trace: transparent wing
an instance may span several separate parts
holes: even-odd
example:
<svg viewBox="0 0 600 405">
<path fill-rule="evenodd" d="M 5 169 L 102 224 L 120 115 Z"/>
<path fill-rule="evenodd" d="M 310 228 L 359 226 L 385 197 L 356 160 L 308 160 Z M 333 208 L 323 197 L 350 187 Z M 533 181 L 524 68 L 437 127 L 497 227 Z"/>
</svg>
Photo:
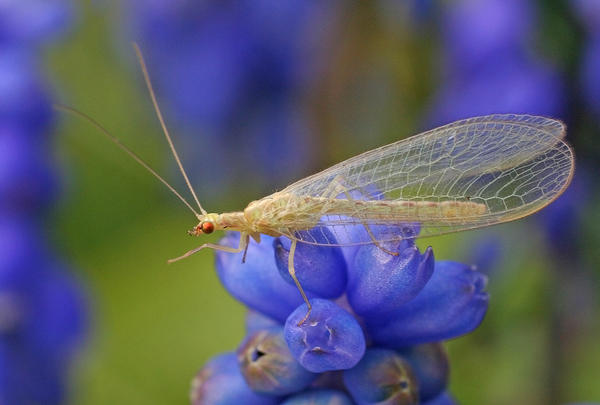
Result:
<svg viewBox="0 0 600 405">
<path fill-rule="evenodd" d="M 564 142 L 565 128 L 560 121 L 543 117 L 523 115 L 491 115 L 459 121 L 361 154 L 288 186 L 278 194 L 295 196 L 288 205 L 280 208 L 287 213 L 286 234 L 306 243 L 348 245 L 372 243 L 372 233 L 378 241 L 398 240 L 407 237 L 401 232 L 378 232 L 382 227 L 401 226 L 409 222 L 418 224 L 421 236 L 431 236 L 487 226 L 517 219 L 538 211 L 559 196 L 568 186 L 574 171 L 574 158 L 570 146 Z M 309 232 L 305 231 L 306 218 L 316 217 L 321 219 L 318 225 Z M 305 207 L 297 201 L 308 201 Z M 293 209 L 296 215 L 288 215 Z M 335 244 L 330 234 L 335 235 Z"/>
</svg>

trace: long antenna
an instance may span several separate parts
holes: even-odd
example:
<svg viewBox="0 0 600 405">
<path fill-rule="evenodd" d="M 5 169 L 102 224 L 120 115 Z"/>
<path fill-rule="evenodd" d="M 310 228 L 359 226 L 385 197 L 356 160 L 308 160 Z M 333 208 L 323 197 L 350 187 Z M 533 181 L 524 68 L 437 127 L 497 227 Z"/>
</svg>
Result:
<svg viewBox="0 0 600 405">
<path fill-rule="evenodd" d="M 133 42 L 133 46 L 137 55 L 138 60 L 140 64 L 146 85 L 150 94 L 152 101 L 154 107 L 165 136 L 168 142 L 174 157 L 190 191 L 201 212 L 206 215 L 207 213 L 201 205 L 197 197 L 185 171 L 172 141 L 156 99 L 145 62 L 142 54 L 137 43 Z"/>
<path fill-rule="evenodd" d="M 114 143 L 133 158 L 137 162 L 141 165 L 165 185 L 172 192 L 194 213 L 197 218 L 201 217 L 188 202 L 164 179 L 135 153 L 122 143 L 117 137 L 112 134 L 100 124 L 88 115 L 74 108 L 59 104 L 53 104 L 54 108 L 74 115 L 87 121 L 105 135 Z"/>
</svg>

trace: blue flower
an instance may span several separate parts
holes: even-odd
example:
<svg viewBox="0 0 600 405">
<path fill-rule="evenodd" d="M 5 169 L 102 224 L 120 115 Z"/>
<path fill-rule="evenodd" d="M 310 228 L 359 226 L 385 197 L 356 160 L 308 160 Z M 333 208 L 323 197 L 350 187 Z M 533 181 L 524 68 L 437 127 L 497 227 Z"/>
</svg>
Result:
<svg viewBox="0 0 600 405">
<path fill-rule="evenodd" d="M 448 373 L 447 358 L 439 342 L 472 331 L 482 320 L 487 308 L 488 296 L 485 291 L 486 277 L 469 266 L 452 262 L 435 262 L 431 247 L 421 254 L 411 239 L 396 243 L 385 243 L 382 247 L 400 252 L 396 257 L 371 244 L 351 250 L 353 254 L 345 254 L 346 248 L 297 244 L 294 260 L 298 277 L 309 294 L 312 309 L 306 320 L 307 308 L 286 271 L 290 242 L 284 238 L 263 237 L 260 244 L 250 241 L 245 264 L 241 262 L 241 254 L 216 252 L 217 271 L 226 288 L 252 310 L 247 319 L 248 336 L 238 350 L 241 369 L 248 386 L 259 392 L 277 395 L 297 393 L 309 395 L 310 388 L 341 389 L 335 373 L 345 369 L 347 387 L 355 402 L 364 403 L 371 394 L 386 391 L 375 380 L 360 385 L 347 381 L 380 366 L 385 375 L 397 361 L 371 360 L 364 354 L 383 352 L 405 364 L 411 375 L 410 397 L 433 403 L 453 403 L 445 392 Z M 323 243 L 335 243 L 345 240 L 343 234 L 320 226 L 307 232 Z M 380 237 L 387 233 L 400 233 L 412 239 L 418 232 L 418 226 L 411 224 L 403 227 L 373 227 L 373 232 Z M 238 246 L 239 236 L 230 233 L 220 243 L 230 246 Z M 285 319 L 284 335 L 286 347 L 281 346 L 280 330 Z M 360 233 L 365 232 L 358 227 L 348 227 L 347 232 Z M 319 373 L 323 376 L 304 389 L 315 377 L 313 373 Z M 323 401 L 328 401 L 333 394 L 324 394 Z M 407 395 L 402 389 L 393 395 Z M 300 373 L 299 369 L 306 369 L 308 374 Z"/>
<path fill-rule="evenodd" d="M 432 248 L 428 248 L 422 256 L 412 240 L 386 245 L 386 249 L 401 253 L 397 256 L 393 256 L 374 245 L 366 245 L 358 251 L 350 268 L 351 279 L 347 293 L 349 303 L 357 314 L 368 319 L 388 319 L 392 312 L 402 305 L 416 297 L 428 282 L 434 270 L 434 260 Z"/>
<path fill-rule="evenodd" d="M 241 256 L 227 253 L 216 253 L 216 266 L 218 275 L 225 288 L 236 298 L 245 303 L 248 307 L 283 323 L 290 313 L 303 302 L 296 288 L 282 279 L 276 265 L 272 246 L 274 238 L 262 234 L 262 241 L 258 245 L 251 239 L 245 263 L 242 263 Z M 237 248 L 239 244 L 239 235 L 235 233 L 230 233 L 219 243 Z"/>
<path fill-rule="evenodd" d="M 486 313 L 489 297 L 485 289 L 487 282 L 487 277 L 476 271 L 470 266 L 454 262 L 442 261 L 435 264 L 436 268 L 430 280 L 416 298 L 401 306 L 390 316 L 387 322 L 366 320 L 368 330 L 374 341 L 385 346 L 399 348 L 411 345 L 440 341 L 456 337 L 474 330 L 482 321 Z"/>
<path fill-rule="evenodd" d="M 237 350 L 238 362 L 241 372 L 250 388 L 256 392 L 272 395 L 284 395 L 300 391 L 305 388 L 316 379 L 317 375 L 309 371 L 298 363 L 292 355 L 283 336 L 283 331 L 280 326 L 278 329 L 269 329 L 256 332 L 250 335 L 245 339 Z"/>
<path fill-rule="evenodd" d="M 48 152 L 52 118 L 49 96 L 39 69 L 38 45 L 67 29 L 71 16 L 70 2 L 35 0 L 25 2 L 3 2 L 0 6 L 0 403 L 15 405 L 38 403 L 57 404 L 64 402 L 66 380 L 70 363 L 83 338 L 86 325 L 84 297 L 77 282 L 68 275 L 68 268 L 56 258 L 44 239 L 40 220 L 57 191 L 56 179 Z"/>
<path fill-rule="evenodd" d="M 313 372 L 320 372 L 349 369 L 357 364 L 364 354 L 366 343 L 361 327 L 353 316 L 335 303 L 322 299 L 314 299 L 310 301 L 313 307 L 309 317 L 300 324 L 307 312 L 306 304 L 299 306 L 288 318 L 285 325 L 285 339 L 293 355 L 302 366 Z"/>
<path fill-rule="evenodd" d="M 299 244 L 296 248 L 296 254 L 294 260 L 294 266 L 298 280 L 305 290 L 324 298 L 337 298 L 345 292 L 347 281 L 347 268 L 341 248 L 335 247 L 323 249 L 315 245 Z M 288 259 L 291 242 L 287 237 L 275 238 L 274 247 L 277 266 L 282 277 L 291 285 L 295 285 L 288 271 Z M 328 228 L 319 228 L 319 231 L 309 231 L 314 240 L 320 243 L 329 243 L 334 244 L 338 242 Z"/>
</svg>

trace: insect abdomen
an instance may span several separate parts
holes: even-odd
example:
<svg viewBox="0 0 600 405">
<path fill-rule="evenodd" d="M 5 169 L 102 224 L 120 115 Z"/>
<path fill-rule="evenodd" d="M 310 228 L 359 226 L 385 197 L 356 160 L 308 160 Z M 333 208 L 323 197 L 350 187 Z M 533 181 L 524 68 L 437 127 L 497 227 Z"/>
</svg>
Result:
<svg viewBox="0 0 600 405">
<path fill-rule="evenodd" d="M 467 201 L 443 201 L 439 202 L 427 201 L 408 201 L 404 200 L 394 201 L 385 200 L 367 201 L 338 199 L 334 201 L 321 198 L 316 199 L 323 200 L 323 204 L 326 210 L 324 214 L 335 214 L 347 216 L 356 217 L 367 220 L 372 219 L 407 221 L 417 221 L 421 218 L 446 220 L 450 221 L 467 217 L 471 217 L 481 215 L 487 213 L 487 208 L 484 204 Z"/>
</svg>

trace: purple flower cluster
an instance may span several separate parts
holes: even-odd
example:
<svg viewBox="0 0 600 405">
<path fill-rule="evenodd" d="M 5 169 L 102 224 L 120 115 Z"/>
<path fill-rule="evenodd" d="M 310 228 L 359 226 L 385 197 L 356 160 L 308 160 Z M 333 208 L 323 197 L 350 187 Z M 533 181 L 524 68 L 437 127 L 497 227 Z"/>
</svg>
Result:
<svg viewBox="0 0 600 405">
<path fill-rule="evenodd" d="M 215 170 L 216 161 L 209 159 L 198 159 L 190 162 L 191 170 L 197 173 L 200 182 L 227 189 L 235 166 L 241 170 L 252 167 L 257 179 L 264 179 L 269 185 L 275 180 L 290 179 L 311 160 L 309 143 L 310 123 L 302 108 L 303 100 L 310 92 L 315 80 L 324 67 L 324 45 L 327 41 L 327 33 L 336 22 L 334 11 L 338 2 L 322 2 L 314 0 L 275 1 L 271 0 L 245 0 L 233 2 L 212 1 L 202 2 L 153 0 L 131 2 L 127 24 L 146 55 L 157 91 L 176 122 L 195 137 L 186 140 L 194 151 L 210 151 L 210 155 L 227 158 L 227 169 Z"/>
<path fill-rule="evenodd" d="M 235 353 L 221 355 L 207 363 L 194 380 L 191 395 L 192 404 L 292 404 L 315 403 L 370 404 L 383 403 L 424 404 L 454 404 L 446 390 L 448 375 L 448 360 L 441 341 L 468 333 L 478 326 L 486 313 L 489 297 L 485 290 L 486 276 L 459 262 L 435 261 L 431 247 L 421 253 L 412 239 L 386 244 L 384 248 L 400 252 L 398 256 L 393 256 L 374 245 L 351 247 L 317 246 L 298 244 L 294 258 L 296 273 L 312 304 L 310 316 L 300 324 L 308 309 L 286 271 L 290 242 L 286 237 L 276 238 L 263 235 L 261 243 L 250 242 L 245 264 L 241 262 L 241 255 L 219 252 L 216 256 L 217 272 L 226 289 L 250 309 L 246 324 L 247 335 Z M 320 226 L 313 236 L 335 244 L 336 237 Z M 240 237 L 231 232 L 220 243 L 236 247 Z M 373 232 L 402 232 L 415 234 L 414 226 L 395 229 L 378 229 Z"/>
<path fill-rule="evenodd" d="M 549 116 L 562 116 L 564 92 L 562 79 L 553 66 L 536 54 L 533 34 L 536 28 L 537 14 L 536 3 L 531 0 L 493 0 L 469 1 L 461 0 L 446 4 L 442 17 L 442 48 L 445 52 L 441 88 L 434 101 L 431 113 L 431 121 L 440 124 L 467 117 L 495 113 L 524 113 Z"/>
<path fill-rule="evenodd" d="M 51 166 L 49 133 L 52 129 L 52 114 L 47 90 L 39 70 L 38 46 L 63 30 L 70 19 L 71 11 L 70 5 L 63 1 L 36 0 L 24 2 L 12 1 L 0 3 L 0 403 L 16 405 L 25 404 L 57 404 L 63 401 L 66 373 L 74 350 L 81 339 L 84 327 L 83 298 L 79 287 L 69 274 L 68 269 L 49 249 L 44 237 L 41 218 L 56 193 L 56 176 Z"/>
</svg>

